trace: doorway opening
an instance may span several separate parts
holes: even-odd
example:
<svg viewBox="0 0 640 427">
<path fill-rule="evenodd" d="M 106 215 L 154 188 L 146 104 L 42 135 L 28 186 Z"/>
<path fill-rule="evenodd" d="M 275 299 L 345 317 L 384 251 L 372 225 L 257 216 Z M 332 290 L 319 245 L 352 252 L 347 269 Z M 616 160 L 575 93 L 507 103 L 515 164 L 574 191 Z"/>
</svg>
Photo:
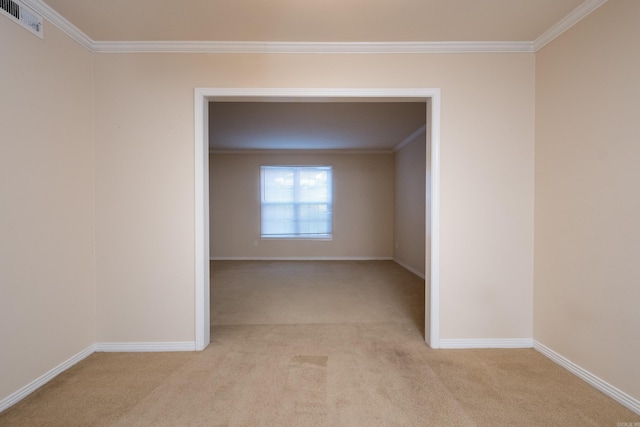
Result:
<svg viewBox="0 0 640 427">
<path fill-rule="evenodd" d="M 439 161 L 440 93 L 439 89 L 241 89 L 219 88 L 196 88 L 195 93 L 195 229 L 195 316 L 196 348 L 200 350 L 205 348 L 210 341 L 209 266 L 210 255 L 209 236 L 209 102 L 290 102 L 311 101 L 332 102 L 425 102 L 427 115 L 426 119 L 427 169 L 425 180 L 428 193 L 425 219 L 425 255 L 425 340 L 433 348 L 439 348 Z"/>
</svg>

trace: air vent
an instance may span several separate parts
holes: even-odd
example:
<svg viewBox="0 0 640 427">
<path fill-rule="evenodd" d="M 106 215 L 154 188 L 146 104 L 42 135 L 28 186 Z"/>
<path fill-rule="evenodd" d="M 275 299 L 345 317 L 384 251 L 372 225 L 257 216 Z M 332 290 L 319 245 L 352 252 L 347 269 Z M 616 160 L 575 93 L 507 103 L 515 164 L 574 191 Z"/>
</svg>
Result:
<svg viewBox="0 0 640 427">
<path fill-rule="evenodd" d="M 41 38 L 43 37 L 43 18 L 37 14 L 32 10 L 19 1 L 13 0 L 0 0 L 0 12 L 28 30 L 35 34 Z"/>
</svg>

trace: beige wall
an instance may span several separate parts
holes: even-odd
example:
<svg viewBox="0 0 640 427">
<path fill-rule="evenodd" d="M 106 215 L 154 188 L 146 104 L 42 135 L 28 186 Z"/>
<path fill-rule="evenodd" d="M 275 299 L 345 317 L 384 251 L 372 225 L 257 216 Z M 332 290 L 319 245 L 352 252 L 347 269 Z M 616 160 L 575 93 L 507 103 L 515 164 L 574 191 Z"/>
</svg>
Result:
<svg viewBox="0 0 640 427">
<path fill-rule="evenodd" d="M 95 339 L 94 196 L 92 85 L 92 55 L 46 22 L 43 41 L 0 15 L 0 116 L 3 120 L 0 141 L 0 401 L 92 345 Z"/>
<path fill-rule="evenodd" d="M 640 207 L 636 199 L 639 122 L 633 114 L 638 111 L 640 59 L 632 41 L 639 39 L 640 4 L 635 0 L 610 1 L 537 54 L 356 55 L 298 55 L 90 54 L 47 23 L 42 41 L 2 17 L 0 21 L 0 52 L 3 56 L 0 107 L 4 123 L 0 150 L 0 324 L 0 400 L 97 341 L 194 341 L 193 87 L 425 87 L 442 89 L 441 218 L 441 338 L 529 338 L 533 338 L 638 399 L 637 356 L 640 344 L 634 339 L 640 326 L 637 261 Z M 533 242 L 534 116 L 536 137 L 535 168 L 535 299 L 532 294 Z"/>
<path fill-rule="evenodd" d="M 2 329 L 2 381 L 0 396 L 11 393 L 95 342 L 170 342 L 194 340 L 194 87 L 425 87 L 442 89 L 441 218 L 441 338 L 516 338 L 531 337 L 532 295 L 534 58 L 533 54 L 311 55 L 90 54 L 47 23 L 44 42 L 4 19 L 0 25 L 3 68 L 1 114 L 12 127 L 4 127 L 2 145 L 2 252 L 1 309 L 3 325 L 21 325 Z"/>
<path fill-rule="evenodd" d="M 411 270 L 425 278 L 425 243 L 429 243 L 425 233 L 425 221 L 427 217 L 426 207 L 427 185 L 426 174 L 427 170 L 426 159 L 426 131 L 416 136 L 414 140 L 395 153 L 395 171 L 394 236 L 393 259 Z"/>
<path fill-rule="evenodd" d="M 194 170 L 193 77 L 177 66 L 190 56 L 96 55 L 95 82 L 97 297 L 97 342 L 194 342 Z M 152 64 L 144 64 L 149 59 L 153 59 Z"/>
<path fill-rule="evenodd" d="M 260 154 L 216 154 L 210 156 L 210 237 L 212 258 L 356 258 L 390 259 L 392 255 L 393 215 L 393 154 L 292 154 L 264 153 Z M 260 165 L 333 165 L 333 237 L 332 241 L 260 239 Z"/>
<path fill-rule="evenodd" d="M 441 218 L 441 333 L 443 338 L 530 338 L 532 333 L 534 54 L 334 55 L 252 54 L 103 54 L 95 55 L 97 244 L 98 268 L 98 341 L 194 341 L 194 234 L 193 87 L 422 87 L 442 89 Z"/>
<path fill-rule="evenodd" d="M 640 319 L 640 273 L 638 258 L 640 251 L 640 202 L 638 188 L 640 181 L 640 121 L 637 116 L 640 109 L 640 50 L 636 47 L 640 36 L 640 2 L 633 0 L 617 0 L 608 2 L 569 31 L 539 52 L 537 57 L 535 259 L 535 285 L 534 338 L 538 341 L 597 376 L 636 398 L 640 398 L 640 371 L 638 367 Z"/>
</svg>

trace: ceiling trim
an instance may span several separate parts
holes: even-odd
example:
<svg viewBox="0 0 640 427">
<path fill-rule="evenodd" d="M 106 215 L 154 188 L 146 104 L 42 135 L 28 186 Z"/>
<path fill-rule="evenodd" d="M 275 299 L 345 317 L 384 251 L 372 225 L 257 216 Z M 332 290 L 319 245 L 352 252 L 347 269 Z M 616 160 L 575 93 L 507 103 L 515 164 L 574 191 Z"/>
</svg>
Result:
<svg viewBox="0 0 640 427">
<path fill-rule="evenodd" d="M 292 54 L 385 54 L 439 53 L 533 53 L 533 42 L 227 42 L 215 41 L 211 42 L 199 41 L 167 41 L 165 42 L 94 42 L 91 50 L 100 53 L 228 53 L 271 54 L 275 53 Z"/>
<path fill-rule="evenodd" d="M 393 146 L 392 152 L 396 152 L 400 150 L 410 143 L 417 137 L 426 132 L 426 125 L 427 124 L 423 125 L 415 131 L 394 147 Z"/>
<path fill-rule="evenodd" d="M 536 39 L 533 43 L 534 51 L 537 52 L 562 34 L 598 8 L 607 2 L 609 0 L 586 0 Z"/>
<path fill-rule="evenodd" d="M 89 50 L 92 50 L 93 45 L 95 42 L 83 32 L 53 9 L 41 0 L 22 0 L 25 4 L 41 15 L 55 26 L 74 40 Z"/>
<path fill-rule="evenodd" d="M 275 153 L 282 154 L 346 154 L 369 155 L 386 155 L 393 154 L 395 150 L 389 149 L 308 149 L 214 149 L 209 148 L 209 154 L 271 154 Z"/>
<path fill-rule="evenodd" d="M 252 53 L 273 54 L 271 53 L 326 54 L 388 54 L 461 53 L 530 53 L 538 51 L 606 2 L 608 0 L 586 0 L 580 5 L 534 41 L 490 42 L 316 42 L 242 42 L 202 41 L 95 41 L 49 6 L 42 0 L 21 0 L 28 6 L 85 48 L 96 53 Z"/>
</svg>

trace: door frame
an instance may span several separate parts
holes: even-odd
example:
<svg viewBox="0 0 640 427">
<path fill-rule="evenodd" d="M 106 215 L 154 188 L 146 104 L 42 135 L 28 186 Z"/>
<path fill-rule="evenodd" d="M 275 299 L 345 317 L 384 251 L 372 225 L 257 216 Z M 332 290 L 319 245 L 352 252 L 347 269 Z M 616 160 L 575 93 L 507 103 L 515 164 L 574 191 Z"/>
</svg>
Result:
<svg viewBox="0 0 640 427">
<path fill-rule="evenodd" d="M 427 103 L 427 139 L 432 149 L 426 153 L 431 164 L 430 177 L 431 203 L 425 209 L 430 209 L 431 215 L 425 215 L 425 221 L 430 217 L 430 224 L 425 224 L 427 230 L 431 229 L 431 239 L 425 238 L 425 245 L 430 244 L 430 263 L 425 260 L 425 265 L 431 265 L 429 287 L 429 307 L 425 307 L 425 313 L 429 311 L 429 319 L 425 314 L 425 339 L 430 348 L 440 348 L 440 155 L 440 135 L 441 101 L 439 88 L 194 88 L 194 102 L 195 204 L 195 288 L 194 292 L 195 324 L 195 338 L 196 350 L 203 350 L 210 343 L 210 279 L 209 214 L 209 122 L 208 105 L 210 101 L 232 101 L 241 102 L 297 100 L 347 101 L 351 100 L 386 101 L 393 101 L 397 102 L 423 100 Z"/>
</svg>

